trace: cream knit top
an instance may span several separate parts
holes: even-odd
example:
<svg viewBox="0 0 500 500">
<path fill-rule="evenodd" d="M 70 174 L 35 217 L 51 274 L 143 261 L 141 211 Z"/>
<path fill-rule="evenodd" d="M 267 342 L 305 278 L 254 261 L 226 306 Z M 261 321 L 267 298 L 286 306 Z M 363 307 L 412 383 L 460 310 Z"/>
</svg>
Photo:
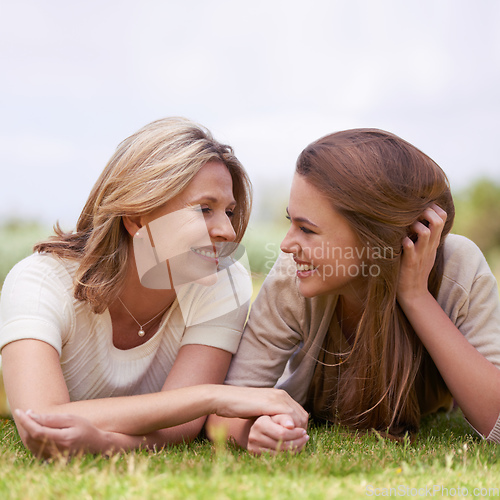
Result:
<svg viewBox="0 0 500 500">
<path fill-rule="evenodd" d="M 305 402 L 320 350 L 331 323 L 338 296 L 326 295 L 306 299 L 298 292 L 295 273 L 296 267 L 290 254 L 282 254 L 266 279 L 258 297 L 254 303 L 237 353 L 232 361 L 226 381 L 228 384 L 244 386 L 271 387 L 276 385 L 284 389 L 301 404 Z M 445 262 L 443 278 L 437 301 L 460 331 L 475 348 L 500 370 L 500 301 L 496 280 L 478 247 L 464 236 L 448 235 L 444 245 L 444 256 Z M 500 444 L 500 416 L 487 438 Z"/>
<path fill-rule="evenodd" d="M 177 289 L 177 298 L 164 315 L 157 333 L 142 345 L 126 350 L 117 349 L 113 344 L 111 318 L 107 309 L 101 314 L 95 314 L 86 303 L 76 300 L 73 295 L 73 277 L 77 263 L 61 259 L 50 254 L 33 254 L 14 266 L 4 283 L 0 303 L 0 349 L 10 342 L 21 339 L 35 339 L 48 343 L 59 353 L 62 370 L 72 401 L 77 400 L 148 393 L 160 391 L 181 347 L 188 344 L 201 344 L 218 348 L 234 353 L 237 349 L 248 310 L 248 302 L 236 308 L 220 302 L 235 299 L 222 293 L 214 293 L 214 288 L 190 283 Z M 213 311 L 218 308 L 229 312 L 214 318 Z M 227 289 L 223 280 L 219 280 L 215 288 Z"/>
</svg>

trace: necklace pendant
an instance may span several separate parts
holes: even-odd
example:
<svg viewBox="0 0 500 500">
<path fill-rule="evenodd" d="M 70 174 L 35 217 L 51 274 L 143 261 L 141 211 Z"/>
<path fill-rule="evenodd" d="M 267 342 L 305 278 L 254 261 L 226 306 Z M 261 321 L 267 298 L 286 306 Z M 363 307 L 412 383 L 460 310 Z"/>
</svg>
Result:
<svg viewBox="0 0 500 500">
<path fill-rule="evenodd" d="M 142 337 L 145 335 L 145 331 L 141 328 L 138 332 L 138 334 L 141 338 Z"/>
</svg>

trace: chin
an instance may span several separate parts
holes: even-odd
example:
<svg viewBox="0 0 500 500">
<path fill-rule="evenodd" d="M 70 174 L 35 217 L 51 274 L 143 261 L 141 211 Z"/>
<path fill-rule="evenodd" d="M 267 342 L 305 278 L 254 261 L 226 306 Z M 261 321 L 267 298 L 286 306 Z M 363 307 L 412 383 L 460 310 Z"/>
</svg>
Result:
<svg viewBox="0 0 500 500">
<path fill-rule="evenodd" d="M 322 292 L 312 287 L 306 285 L 306 286 L 299 284 L 298 289 L 299 292 L 303 297 L 308 298 L 312 298 L 322 294 Z"/>
</svg>

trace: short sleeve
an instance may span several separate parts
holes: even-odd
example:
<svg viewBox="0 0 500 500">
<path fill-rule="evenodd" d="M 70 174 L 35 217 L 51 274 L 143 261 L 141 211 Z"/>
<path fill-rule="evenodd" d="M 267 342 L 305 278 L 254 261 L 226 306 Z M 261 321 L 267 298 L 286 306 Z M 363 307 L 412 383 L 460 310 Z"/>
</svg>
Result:
<svg viewBox="0 0 500 500">
<path fill-rule="evenodd" d="M 445 266 L 441 288 L 438 297 L 438 302 L 459 330 L 467 339 L 483 356 L 500 369 L 500 298 L 496 280 L 479 248 L 471 241 L 464 237 L 456 235 L 449 235 L 446 240 L 445 247 Z"/>
<path fill-rule="evenodd" d="M 186 326 L 180 345 L 193 344 L 201 344 L 219 348 L 228 351 L 233 354 L 237 351 L 248 312 L 251 294 L 251 277 L 242 266 L 234 265 L 217 273 L 216 282 L 210 285 L 198 284 L 191 284 L 176 290 L 179 304 Z"/>
<path fill-rule="evenodd" d="M 18 263 L 9 273 L 4 283 L 0 299 L 0 350 L 10 342 L 23 339 L 33 339 L 43 341 L 51 345 L 61 354 L 64 333 L 70 330 L 73 314 L 72 315 L 71 279 L 67 271 L 57 258 L 47 255 L 34 254 Z"/>
<path fill-rule="evenodd" d="M 236 355 L 232 360 L 226 380 L 228 385 L 263 387 L 273 387 L 284 372 L 285 366 L 303 339 L 302 331 L 303 327 L 299 318 L 304 316 L 304 300 L 299 295 L 292 276 L 288 271 L 286 255 L 281 255 L 270 272 L 263 284 L 258 296 L 253 304 L 248 322 L 245 328 L 241 343 Z"/>
</svg>

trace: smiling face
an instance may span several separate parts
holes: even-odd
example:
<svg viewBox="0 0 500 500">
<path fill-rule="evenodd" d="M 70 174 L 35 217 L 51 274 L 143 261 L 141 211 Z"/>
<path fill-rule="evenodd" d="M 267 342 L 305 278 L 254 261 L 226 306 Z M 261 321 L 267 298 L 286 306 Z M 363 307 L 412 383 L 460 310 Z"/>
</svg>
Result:
<svg viewBox="0 0 500 500">
<path fill-rule="evenodd" d="M 223 163 L 214 161 L 204 165 L 182 192 L 170 200 L 163 206 L 140 219 L 141 228 L 134 238 L 134 247 L 138 272 L 144 285 L 153 288 L 167 288 L 187 282 L 197 282 L 206 277 L 216 274 L 220 250 L 225 243 L 234 241 L 236 236 L 232 223 L 233 212 L 236 204 L 233 194 L 232 177 Z M 146 280 L 141 278 L 147 273 Z"/>
<path fill-rule="evenodd" d="M 334 210 L 329 199 L 299 174 L 295 174 L 292 184 L 289 203 L 287 211 L 291 226 L 281 245 L 281 251 L 293 254 L 297 269 L 298 285 L 301 295 L 308 297 L 333 293 L 343 295 L 355 294 L 356 297 L 360 297 L 366 285 L 365 263 L 366 251 L 344 217 Z"/>
</svg>

